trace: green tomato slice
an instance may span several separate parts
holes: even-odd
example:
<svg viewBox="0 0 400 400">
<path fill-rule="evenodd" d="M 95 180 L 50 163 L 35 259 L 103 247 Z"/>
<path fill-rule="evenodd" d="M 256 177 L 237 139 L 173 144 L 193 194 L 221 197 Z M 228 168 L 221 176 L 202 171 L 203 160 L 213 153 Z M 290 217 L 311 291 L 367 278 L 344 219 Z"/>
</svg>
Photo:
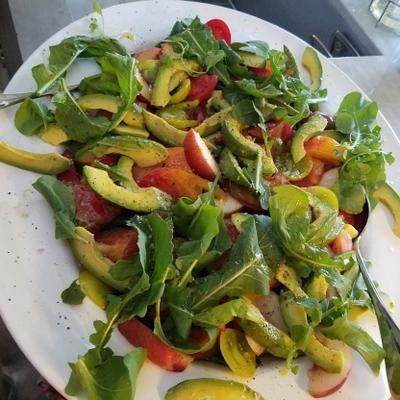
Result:
<svg viewBox="0 0 400 400">
<path fill-rule="evenodd" d="M 256 368 L 256 358 L 255 354 L 250 348 L 243 332 L 231 328 L 227 328 L 220 334 L 220 350 L 225 361 L 234 374 L 241 377 L 250 377 L 254 375 Z"/>
</svg>

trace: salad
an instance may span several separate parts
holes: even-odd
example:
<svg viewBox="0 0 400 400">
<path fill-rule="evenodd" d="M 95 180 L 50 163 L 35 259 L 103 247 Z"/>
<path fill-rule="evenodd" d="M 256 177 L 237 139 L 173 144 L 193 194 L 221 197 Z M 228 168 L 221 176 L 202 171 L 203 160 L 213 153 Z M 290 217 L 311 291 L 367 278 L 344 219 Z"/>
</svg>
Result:
<svg viewBox="0 0 400 400">
<path fill-rule="evenodd" d="M 232 42 L 229 27 L 219 18 L 203 23 L 197 18 L 176 22 L 169 35 L 156 46 L 131 54 L 115 39 L 101 35 L 68 37 L 50 49 L 48 64 L 39 64 L 31 70 L 37 85 L 36 96 L 26 98 L 15 113 L 15 125 L 21 133 L 63 148 L 63 153 L 34 154 L 0 141 L 0 161 L 43 174 L 32 186 L 44 196 L 55 214 L 55 239 L 67 240 L 81 268 L 75 280 L 61 294 L 62 301 L 76 307 L 87 297 L 105 312 L 103 320 L 94 320 L 90 351 L 71 361 L 71 377 L 64 391 L 70 396 L 86 392 L 90 400 L 133 398 L 136 380 L 145 359 L 168 371 L 182 371 L 199 359 L 225 365 L 236 377 L 251 378 L 265 353 L 282 359 L 282 366 L 297 374 L 297 357 L 306 356 L 315 364 L 309 372 L 309 394 L 323 398 L 343 386 L 352 364 L 352 349 L 358 352 L 376 375 L 386 353 L 354 320 L 371 306 L 356 260 L 353 242 L 365 225 L 367 203 L 385 202 L 394 213 L 394 233 L 400 236 L 400 198 L 386 182 L 384 164 L 393 162 L 392 156 L 381 151 L 380 127 L 376 123 L 378 106 L 355 91 L 345 96 L 334 117 L 319 112 L 319 105 L 327 100 L 327 90 L 322 87 L 323 68 L 314 49 L 306 47 L 301 63 L 310 72 L 310 86 L 300 79 L 298 64 L 288 48 L 271 49 L 265 41 Z M 211 398 L 263 399 L 261 395 L 240 382 L 211 379 L 186 380 L 167 391 L 166 400 Z M 99 73 L 82 80 L 77 88 L 68 88 L 63 77 L 78 57 L 91 58 L 99 65 Z M 107 345 L 115 328 L 136 348 L 124 356 L 115 355 Z"/>
</svg>

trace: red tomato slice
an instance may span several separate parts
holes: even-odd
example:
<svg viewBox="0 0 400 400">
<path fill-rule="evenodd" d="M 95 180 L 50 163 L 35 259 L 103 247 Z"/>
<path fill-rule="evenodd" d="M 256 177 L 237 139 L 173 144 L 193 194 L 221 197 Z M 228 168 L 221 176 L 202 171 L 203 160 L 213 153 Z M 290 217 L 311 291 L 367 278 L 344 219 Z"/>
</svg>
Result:
<svg viewBox="0 0 400 400">
<path fill-rule="evenodd" d="M 281 185 L 288 184 L 289 182 L 289 180 L 282 175 L 278 173 L 277 173 L 272 176 L 264 178 L 270 183 L 270 184 L 272 187 L 276 187 Z"/>
<path fill-rule="evenodd" d="M 244 205 L 244 206 L 258 211 L 262 210 L 258 198 L 246 188 L 244 187 L 230 182 L 229 185 L 228 190 L 230 194 Z"/>
<path fill-rule="evenodd" d="M 210 28 L 216 40 L 224 40 L 229 46 L 231 43 L 231 34 L 230 30 L 228 26 L 223 20 L 219 19 L 212 19 L 205 23 L 210 27 Z"/>
<path fill-rule="evenodd" d="M 171 147 L 167 149 L 169 154 L 167 159 L 153 166 L 149 167 L 142 167 L 134 166 L 133 170 L 133 174 L 136 181 L 140 181 L 143 177 L 153 170 L 161 168 L 175 168 L 184 170 L 192 173 L 192 170 L 187 162 L 185 154 L 183 147 Z"/>
<path fill-rule="evenodd" d="M 72 189 L 76 210 L 76 214 L 75 218 L 77 221 L 78 225 L 82 226 L 94 233 L 98 231 L 122 212 L 121 208 L 105 200 L 95 192 L 84 182 L 72 184 Z"/>
<path fill-rule="evenodd" d="M 262 68 L 250 67 L 249 68 L 256 76 L 260 77 L 264 77 L 269 78 L 271 75 L 271 69 L 269 63 L 267 62 L 265 66 L 265 67 Z"/>
<path fill-rule="evenodd" d="M 138 248 L 137 241 L 138 237 L 137 230 L 122 227 L 98 232 L 95 236 L 97 246 L 103 255 L 115 262 L 122 259 L 128 259 L 138 252 Z"/>
<path fill-rule="evenodd" d="M 57 179 L 65 183 L 71 183 L 71 184 L 80 182 L 81 178 L 80 174 L 77 172 L 76 167 L 74 163 L 72 163 L 69 168 L 65 171 L 57 175 Z"/>
<path fill-rule="evenodd" d="M 201 103 L 206 102 L 212 94 L 212 93 L 216 86 L 218 82 L 218 75 L 209 75 L 205 74 L 198 77 L 191 78 L 191 89 L 189 94 L 186 100 L 192 101 L 193 100 L 197 100 Z"/>
<path fill-rule="evenodd" d="M 306 187 L 311 186 L 318 185 L 324 172 L 325 168 L 325 164 L 321 161 L 313 158 L 313 167 L 310 173 L 303 179 L 299 181 L 295 182 L 293 182 L 294 184 L 300 187 Z"/>
<path fill-rule="evenodd" d="M 347 212 L 343 210 L 339 210 L 339 215 L 342 219 L 344 223 L 353 225 L 354 227 L 355 223 L 355 215 L 348 213 Z"/>
<path fill-rule="evenodd" d="M 209 189 L 208 181 L 190 172 L 181 169 L 171 168 L 159 168 L 153 170 L 144 176 L 138 182 L 139 186 L 144 187 L 155 187 L 171 195 L 176 200 L 182 197 L 188 197 L 193 200 L 196 200 L 199 195 Z"/>
<path fill-rule="evenodd" d="M 193 358 L 188 355 L 178 352 L 165 344 L 153 333 L 151 329 L 136 319 L 131 319 L 119 325 L 118 329 L 122 334 L 133 346 L 147 348 L 147 355 L 149 360 L 160 367 L 166 370 L 179 372 L 185 370 L 188 365 L 193 361 Z"/>
<path fill-rule="evenodd" d="M 293 133 L 292 127 L 286 122 L 284 121 L 275 121 L 273 122 L 269 122 L 268 125 L 268 129 L 271 137 L 274 138 L 278 138 L 282 140 L 285 144 L 291 140 Z"/>
<path fill-rule="evenodd" d="M 158 59 L 160 56 L 162 49 L 157 47 L 152 47 L 154 48 L 146 48 L 134 54 L 134 56 L 137 60 L 141 61 L 142 60 L 154 59 Z"/>
</svg>

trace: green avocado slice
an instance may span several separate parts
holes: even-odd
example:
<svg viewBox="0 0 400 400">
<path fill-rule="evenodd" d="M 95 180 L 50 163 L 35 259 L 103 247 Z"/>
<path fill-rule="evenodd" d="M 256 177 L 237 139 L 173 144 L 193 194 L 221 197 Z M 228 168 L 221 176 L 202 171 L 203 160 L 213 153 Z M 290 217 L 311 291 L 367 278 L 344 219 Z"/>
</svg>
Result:
<svg viewBox="0 0 400 400">
<path fill-rule="evenodd" d="M 34 153 L 16 148 L 4 142 L 0 141 L 0 161 L 10 165 L 23 169 L 44 174 L 53 175 L 58 174 L 68 169 L 72 162 L 71 160 L 57 153 Z"/>
<path fill-rule="evenodd" d="M 310 117 L 308 121 L 303 124 L 296 132 L 292 140 L 291 148 L 291 152 L 293 160 L 296 163 L 300 162 L 306 155 L 306 152 L 304 148 L 304 143 L 319 132 L 323 131 L 327 125 L 327 121 L 321 114 L 315 114 Z"/>
<path fill-rule="evenodd" d="M 162 145 L 154 141 L 132 136 L 116 136 L 108 136 L 87 144 L 76 153 L 75 158 L 78 162 L 90 163 L 96 158 L 100 157 L 106 154 L 117 154 L 124 155 L 133 159 L 138 166 L 143 167 L 151 166 L 163 161 L 168 157 L 168 150 Z"/>
<path fill-rule="evenodd" d="M 322 74 L 323 72 L 321 63 L 318 54 L 314 49 L 310 47 L 306 47 L 303 54 L 302 61 L 302 65 L 307 69 L 309 73 L 311 78 L 311 82 L 310 89 L 312 90 L 316 90 L 320 88 L 322 81 Z"/>
<path fill-rule="evenodd" d="M 249 387 L 247 385 L 230 380 L 223 380 L 211 378 L 202 378 L 200 379 L 193 379 L 184 381 L 169 389 L 165 396 L 165 400 L 226 400 L 230 399 L 251 400 L 264 400 L 262 396 L 254 391 Z"/>
<path fill-rule="evenodd" d="M 232 107 L 229 107 L 212 115 L 212 116 L 206 119 L 199 125 L 194 129 L 202 136 L 202 137 L 207 136 L 217 131 L 221 128 L 221 125 L 225 118 L 227 114 L 231 111 Z"/>
<path fill-rule="evenodd" d="M 75 239 L 69 241 L 74 254 L 81 265 L 103 282 L 119 291 L 124 291 L 127 287 L 129 281 L 122 281 L 114 279 L 110 274 L 110 270 L 114 264 L 111 260 L 103 256 L 99 249 L 97 248 L 94 235 L 83 227 L 76 227 L 75 232 L 83 239 L 83 241 Z"/>
<path fill-rule="evenodd" d="M 186 135 L 186 131 L 180 130 L 167 123 L 165 120 L 155 114 L 149 112 L 145 110 L 143 112 L 144 120 L 146 127 L 151 133 L 154 136 L 167 146 L 182 146 Z"/>
<path fill-rule="evenodd" d="M 83 174 L 91 188 L 102 197 L 109 201 L 127 209 L 138 212 L 151 212 L 157 210 L 166 210 L 170 208 L 171 204 L 171 199 L 169 195 L 153 187 L 136 189 L 132 191 L 120 186 L 116 185 L 109 176 L 107 172 L 96 168 L 85 165 L 83 168 Z"/>
</svg>

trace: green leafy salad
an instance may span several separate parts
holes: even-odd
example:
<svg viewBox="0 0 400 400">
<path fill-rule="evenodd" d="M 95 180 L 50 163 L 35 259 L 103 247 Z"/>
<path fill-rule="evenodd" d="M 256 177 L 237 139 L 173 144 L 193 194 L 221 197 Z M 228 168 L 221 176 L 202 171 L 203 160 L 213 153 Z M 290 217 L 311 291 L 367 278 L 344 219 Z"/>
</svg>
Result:
<svg viewBox="0 0 400 400">
<path fill-rule="evenodd" d="M 298 373 L 297 357 L 307 356 L 315 366 L 309 372 L 309 393 L 317 398 L 334 392 L 344 383 L 351 367 L 351 349 L 357 351 L 376 375 L 386 352 L 354 321 L 371 303 L 361 277 L 352 244 L 366 222 L 366 201 L 374 205 L 380 198 L 395 212 L 394 232 L 400 234 L 400 198 L 385 182 L 385 164 L 393 162 L 392 156 L 381 151 L 380 127 L 376 123 L 378 106 L 355 91 L 345 96 L 334 117 L 319 112 L 319 105 L 327 100 L 327 90 L 321 87 L 323 73 L 318 54 L 306 47 L 302 61 L 312 80 L 310 85 L 302 81 L 295 58 L 287 47 L 272 50 L 265 41 L 232 42 L 230 30 L 223 20 L 215 19 L 203 24 L 198 17 L 176 22 L 169 35 L 156 46 L 131 54 L 115 39 L 101 35 L 69 37 L 50 48 L 48 63 L 35 66 L 31 71 L 37 84 L 36 96 L 26 98 L 15 113 L 15 125 L 23 135 L 36 137 L 59 148 L 62 153 L 35 154 L 0 142 L 0 161 L 43 174 L 32 186 L 44 196 L 55 214 L 55 238 L 67 240 L 81 268 L 76 280 L 60 294 L 63 301 L 77 308 L 86 297 L 105 311 L 103 320 L 95 320 L 88 353 L 71 357 L 71 376 L 64 392 L 72 396 L 85 392 L 90 400 L 128 400 L 134 397 L 137 376 L 146 359 L 168 371 L 182 371 L 200 359 L 223 365 L 238 377 L 251 378 L 266 354 L 282 359 L 282 368 Z M 211 379 L 184 381 L 167 392 L 166 400 L 213 398 L 263 399 L 261 395 L 239 382 Z M 99 73 L 83 79 L 76 88 L 66 86 L 65 75 L 77 58 L 90 58 L 99 66 Z M 114 354 L 108 343 L 115 328 L 136 348 L 124 356 Z"/>
</svg>

